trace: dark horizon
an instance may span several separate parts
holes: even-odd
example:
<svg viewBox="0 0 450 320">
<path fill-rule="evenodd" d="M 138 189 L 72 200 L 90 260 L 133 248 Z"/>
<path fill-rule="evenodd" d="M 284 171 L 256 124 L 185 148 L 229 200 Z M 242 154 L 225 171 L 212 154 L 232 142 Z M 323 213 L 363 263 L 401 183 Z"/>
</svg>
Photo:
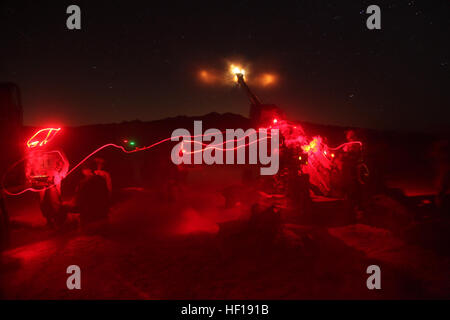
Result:
<svg viewBox="0 0 450 320">
<path fill-rule="evenodd" d="M 449 128 L 436 128 L 427 130 L 404 129 L 402 130 L 386 128 L 375 128 L 354 126 L 339 124 L 333 124 L 321 123 L 299 119 L 291 119 L 293 122 L 308 126 L 311 125 L 317 127 L 327 127 L 335 129 L 341 129 L 342 136 L 339 137 L 343 139 L 346 130 L 351 129 L 355 129 L 362 134 L 364 133 L 379 133 L 385 135 L 395 134 L 400 136 L 409 135 L 409 134 L 441 140 L 449 136 L 450 133 Z M 239 116 L 249 120 L 248 115 L 228 112 L 220 113 L 213 111 L 204 114 L 192 115 L 182 115 L 170 116 L 158 119 L 146 120 L 136 119 L 132 119 L 113 122 L 79 124 L 63 124 L 55 122 L 48 122 L 47 124 L 43 125 L 24 124 L 24 128 L 31 129 L 36 129 L 44 127 L 59 127 L 76 129 L 81 128 L 101 126 L 117 126 L 135 123 L 151 124 L 157 122 L 175 120 L 186 117 L 193 120 L 202 120 L 213 114 L 218 114 L 219 116 L 230 115 Z"/>
<path fill-rule="evenodd" d="M 447 88 L 449 72 L 448 13 L 449 3 L 445 1 L 377 2 L 382 11 L 382 30 L 370 31 L 365 28 L 365 8 L 372 3 L 362 1 L 349 3 L 306 1 L 274 7 L 264 3 L 247 3 L 207 4 L 199 3 L 160 5 L 137 2 L 112 2 L 63 1 L 59 3 L 24 1 L 4 1 L 1 6 L 0 23 L 3 42 L 0 58 L 0 81 L 12 81 L 21 86 L 25 125 L 36 126 L 57 125 L 68 126 L 114 123 L 133 120 L 150 121 L 183 115 L 190 116 L 229 112 L 248 116 L 248 103 L 244 93 L 231 85 L 207 86 L 198 81 L 198 73 L 204 69 L 226 72 L 228 61 L 241 63 L 250 69 L 249 78 L 265 72 L 276 74 L 280 81 L 273 87 L 253 86 L 254 91 L 264 102 L 277 104 L 285 110 L 290 119 L 328 125 L 351 126 L 385 130 L 430 132 L 448 130 L 450 94 Z M 78 4 L 82 11 L 82 30 L 67 31 L 65 10 L 69 4 Z"/>
</svg>

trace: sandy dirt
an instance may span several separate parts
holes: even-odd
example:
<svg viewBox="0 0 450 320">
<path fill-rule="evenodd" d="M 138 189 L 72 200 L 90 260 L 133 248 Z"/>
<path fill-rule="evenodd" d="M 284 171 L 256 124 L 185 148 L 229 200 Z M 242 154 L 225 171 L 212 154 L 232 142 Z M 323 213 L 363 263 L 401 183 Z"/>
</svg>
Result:
<svg viewBox="0 0 450 320">
<path fill-rule="evenodd" d="M 10 248 L 2 253 L 1 296 L 7 299 L 394 299 L 417 298 L 450 298 L 449 257 L 430 248 L 407 242 L 404 237 L 386 228 L 357 224 L 338 226 L 306 226 L 284 222 L 278 235 L 270 242 L 261 241 L 262 235 L 237 231 L 233 234 L 222 233 L 224 222 L 240 219 L 244 227 L 250 211 L 249 205 L 244 202 L 233 209 L 224 209 L 224 198 L 215 190 L 184 193 L 174 202 L 162 201 L 157 190 L 123 190 L 112 208 L 109 225 L 83 231 L 77 226 L 77 215 L 71 215 L 63 231 L 48 230 L 38 208 L 36 195 L 28 194 L 20 198 L 8 199 L 13 228 Z M 366 268 L 372 264 L 380 265 L 382 272 L 382 290 L 368 290 L 366 286 Z M 76 264 L 81 268 L 82 290 L 68 290 L 66 286 L 66 267 Z"/>
</svg>

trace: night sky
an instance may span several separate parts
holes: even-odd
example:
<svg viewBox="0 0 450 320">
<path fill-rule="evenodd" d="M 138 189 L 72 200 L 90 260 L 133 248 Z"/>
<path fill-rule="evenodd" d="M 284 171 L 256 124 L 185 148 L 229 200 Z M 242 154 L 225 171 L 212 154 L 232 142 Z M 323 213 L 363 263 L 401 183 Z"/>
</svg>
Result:
<svg viewBox="0 0 450 320">
<path fill-rule="evenodd" d="M 211 112 L 248 114 L 248 103 L 243 92 L 231 85 L 208 85 L 200 81 L 199 72 L 206 69 L 225 73 L 228 68 L 227 62 L 238 62 L 249 68 L 249 78 L 265 72 L 275 74 L 279 80 L 273 87 L 254 86 L 254 91 L 264 102 L 279 104 L 291 119 L 322 123 L 385 129 L 430 131 L 449 128 L 450 119 L 450 36 L 450 1 L 298 1 L 292 2 L 270 1 L 192 1 L 156 3 L 152 1 L 39 1 L 3 0 L 0 5 L 0 81 L 14 81 L 22 88 L 25 125 L 77 125 L 118 122 L 139 119 L 145 121 L 180 115 L 201 115 Z M 77 3 L 82 9 L 82 31 L 71 31 L 66 28 L 66 7 Z M 382 30 L 369 31 L 366 27 L 366 8 L 371 4 L 380 5 L 382 12 Z"/>
</svg>

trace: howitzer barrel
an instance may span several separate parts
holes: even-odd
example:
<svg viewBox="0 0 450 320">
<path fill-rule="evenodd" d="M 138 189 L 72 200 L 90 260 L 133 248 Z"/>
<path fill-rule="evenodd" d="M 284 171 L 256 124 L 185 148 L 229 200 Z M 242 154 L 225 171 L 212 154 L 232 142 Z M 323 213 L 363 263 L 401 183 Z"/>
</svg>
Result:
<svg viewBox="0 0 450 320">
<path fill-rule="evenodd" d="M 244 79 L 244 75 L 241 73 L 237 73 L 236 76 L 238 80 L 239 85 L 244 89 L 249 99 L 251 104 L 256 106 L 260 106 L 262 104 L 258 97 L 252 92 L 246 83 Z"/>
<path fill-rule="evenodd" d="M 252 92 L 248 86 L 245 81 L 243 72 L 236 72 L 235 75 L 239 84 L 245 91 L 250 101 L 250 110 L 249 114 L 250 118 L 255 125 L 259 125 L 266 124 L 272 121 L 277 118 L 284 118 L 284 113 L 276 105 L 270 104 L 263 104 L 256 95 Z"/>
</svg>

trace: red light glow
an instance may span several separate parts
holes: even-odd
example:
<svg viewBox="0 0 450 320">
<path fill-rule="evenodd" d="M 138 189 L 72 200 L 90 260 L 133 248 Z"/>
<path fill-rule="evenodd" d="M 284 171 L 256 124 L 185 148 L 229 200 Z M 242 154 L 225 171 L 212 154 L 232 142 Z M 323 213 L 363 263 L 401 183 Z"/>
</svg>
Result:
<svg viewBox="0 0 450 320">
<path fill-rule="evenodd" d="M 47 128 L 39 130 L 27 141 L 27 147 L 30 148 L 41 147 L 45 145 L 52 140 L 61 129 L 62 128 Z"/>
<path fill-rule="evenodd" d="M 279 129 L 281 134 L 285 137 L 285 142 L 287 146 L 297 146 L 308 155 L 308 160 L 303 167 L 303 172 L 310 174 L 311 183 L 317 186 L 324 192 L 329 191 L 328 171 L 331 169 L 332 159 L 336 155 L 327 151 L 335 151 L 348 146 L 354 144 L 362 145 L 361 141 L 353 141 L 342 144 L 335 148 L 330 148 L 323 142 L 321 137 L 317 136 L 310 140 L 306 137 L 301 126 L 289 124 L 286 120 L 280 120 L 275 118 L 273 121 L 273 126 Z M 86 156 L 67 173 L 64 178 L 68 176 L 90 158 L 100 151 L 106 148 L 111 147 L 119 149 L 123 152 L 129 154 L 151 149 L 165 142 L 171 141 L 174 137 L 169 137 L 156 142 L 148 146 L 142 147 L 137 147 L 132 150 L 127 150 L 124 146 L 111 143 L 101 146 Z M 224 141 L 215 145 L 207 144 L 193 140 L 186 140 L 183 142 L 200 144 L 205 147 L 199 150 L 193 151 L 186 151 L 181 144 L 180 155 L 198 153 L 210 149 L 216 149 L 220 151 L 237 150 L 258 142 L 262 140 L 271 138 L 270 135 L 263 138 L 259 138 L 250 143 L 244 144 L 230 148 L 223 148 L 224 145 L 232 141 L 237 142 L 248 137 L 244 136 L 243 138 Z M 61 128 L 46 128 L 38 131 L 28 140 L 27 145 L 29 149 L 45 145 L 54 138 Z M 47 188 L 40 189 L 28 188 L 16 193 L 8 191 L 4 184 L 6 173 L 2 182 L 5 193 L 9 195 L 19 195 L 27 191 L 39 192 Z M 202 134 L 194 136 L 180 136 L 177 138 L 189 138 L 204 137 L 211 134 Z M 125 143 L 132 142 L 129 140 L 122 140 Z M 297 159 L 302 160 L 302 156 L 299 155 Z M 23 159 L 14 165 L 15 166 L 25 159 Z"/>
</svg>

